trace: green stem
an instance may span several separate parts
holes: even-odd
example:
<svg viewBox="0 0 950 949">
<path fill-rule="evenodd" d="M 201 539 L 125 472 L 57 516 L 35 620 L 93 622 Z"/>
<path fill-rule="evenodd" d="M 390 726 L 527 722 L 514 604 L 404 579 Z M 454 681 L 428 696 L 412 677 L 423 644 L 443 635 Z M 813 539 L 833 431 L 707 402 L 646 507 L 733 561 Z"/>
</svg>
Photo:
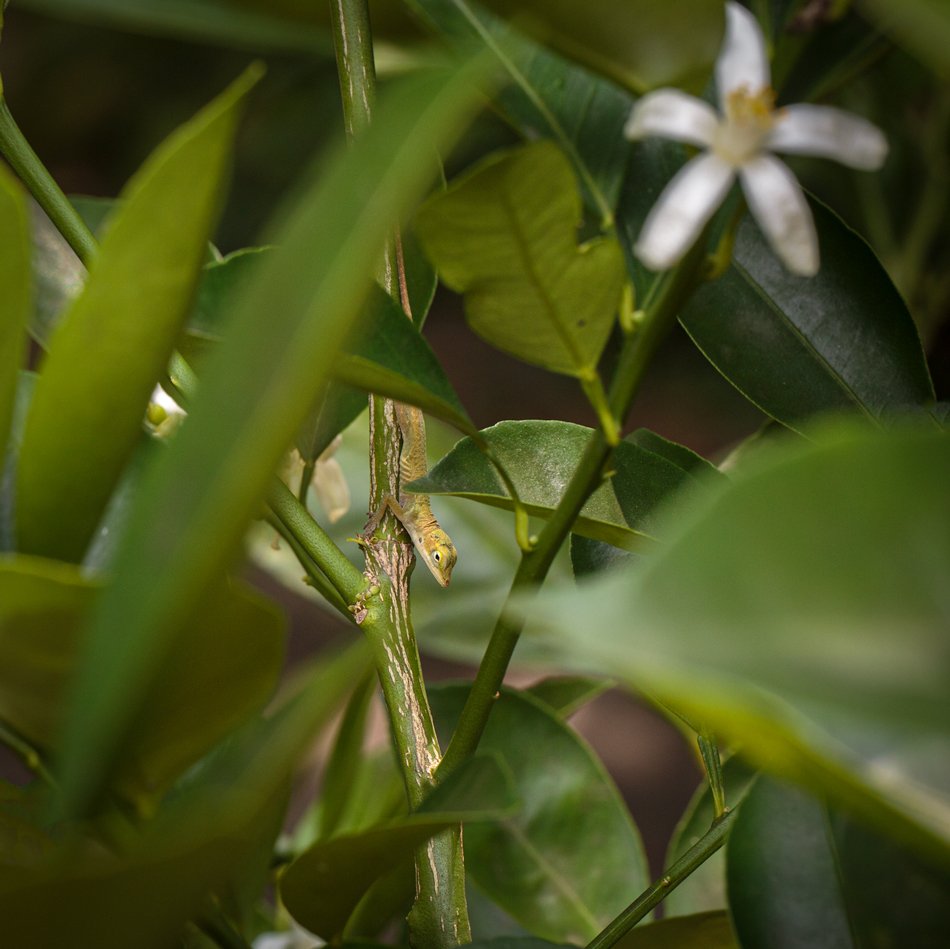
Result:
<svg viewBox="0 0 950 949">
<path fill-rule="evenodd" d="M 7 724 L 0 722 L 0 743 L 4 744 L 17 754 L 29 770 L 38 776 L 51 788 L 56 788 L 56 781 L 44 764 L 41 754 L 27 741 Z"/>
<path fill-rule="evenodd" d="M 510 588 L 507 601 L 497 622 L 449 746 L 439 768 L 440 780 L 451 773 L 476 750 L 524 625 L 524 618 L 509 613 L 507 606 L 516 594 L 524 598 L 544 579 L 557 553 L 589 496 L 604 479 L 613 449 L 603 430 L 593 432 L 563 497 L 547 522 L 534 548 L 523 554 Z M 617 419 L 625 418 L 657 347 L 675 321 L 681 306 L 696 284 L 706 242 L 701 239 L 682 263 L 659 283 L 644 307 L 643 322 L 637 331 L 626 338 L 608 396 L 611 415 Z"/>
<path fill-rule="evenodd" d="M 623 911 L 600 933 L 587 945 L 586 949 L 609 949 L 629 932 L 652 910 L 657 906 L 680 884 L 711 856 L 722 847 L 726 840 L 737 811 L 726 811 L 722 817 L 716 821 L 702 838 L 668 869 L 666 873 Z"/>
<path fill-rule="evenodd" d="M 0 95 L 0 152 L 87 268 L 97 252 L 96 240 L 71 203 L 59 187 L 32 148 L 17 125 L 4 99 Z"/>
<path fill-rule="evenodd" d="M 410 805 L 415 809 L 434 786 L 434 773 L 441 753 L 428 701 L 410 613 L 409 579 L 414 563 L 413 548 L 404 531 L 388 510 L 370 534 L 364 537 L 368 575 L 373 577 L 380 592 L 365 603 L 366 613 L 361 625 L 372 647 Z M 424 845 L 416 855 L 416 898 L 408 918 L 410 941 L 420 949 L 447 949 L 472 940 L 466 898 L 460 828 L 441 833 Z M 375 92 L 375 75 L 372 38 L 367 0 L 331 0 L 331 16 L 346 131 L 352 141 L 370 124 Z M 392 402 L 373 395 L 370 400 L 370 511 L 380 511 L 387 496 L 399 497 L 401 435 Z M 400 267 L 399 236 L 395 232 L 383 263 L 382 283 L 393 299 L 405 308 L 404 275 Z"/>
</svg>

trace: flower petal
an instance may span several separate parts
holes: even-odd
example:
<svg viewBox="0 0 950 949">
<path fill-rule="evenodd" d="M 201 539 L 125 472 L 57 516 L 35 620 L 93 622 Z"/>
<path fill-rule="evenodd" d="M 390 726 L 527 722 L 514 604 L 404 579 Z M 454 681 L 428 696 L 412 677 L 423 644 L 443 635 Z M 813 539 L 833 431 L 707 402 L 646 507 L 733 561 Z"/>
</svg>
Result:
<svg viewBox="0 0 950 949">
<path fill-rule="evenodd" d="M 734 169 L 710 152 L 696 157 L 685 165 L 669 183 L 648 215 L 634 249 L 636 254 L 649 269 L 657 271 L 668 269 L 678 263 L 693 244 L 706 223 L 724 199 L 735 177 Z"/>
<path fill-rule="evenodd" d="M 776 113 L 777 122 L 765 142 L 765 147 L 779 152 L 809 155 L 830 158 L 852 167 L 864 170 L 876 170 L 882 166 L 888 152 L 888 144 L 885 136 L 876 126 L 857 115 L 829 106 L 801 104 L 785 107 Z"/>
<path fill-rule="evenodd" d="M 712 143 L 719 120 L 715 110 L 704 101 L 677 90 L 669 89 L 660 89 L 645 95 L 635 104 L 624 130 L 627 139 L 635 139 L 656 136 L 699 146 L 708 146 Z"/>
<path fill-rule="evenodd" d="M 739 171 L 740 180 L 752 213 L 775 252 L 790 271 L 803 276 L 812 276 L 817 273 L 819 266 L 818 242 L 812 215 L 800 186 L 789 168 L 781 161 L 771 156 L 762 155 L 742 165 Z"/>
<path fill-rule="evenodd" d="M 744 86 L 750 94 L 757 94 L 770 86 L 771 77 L 764 37 L 755 17 L 745 8 L 730 0 L 726 5 L 726 29 L 722 47 L 715 68 L 717 91 L 722 112 L 726 112 L 726 102 L 730 93 Z"/>
</svg>

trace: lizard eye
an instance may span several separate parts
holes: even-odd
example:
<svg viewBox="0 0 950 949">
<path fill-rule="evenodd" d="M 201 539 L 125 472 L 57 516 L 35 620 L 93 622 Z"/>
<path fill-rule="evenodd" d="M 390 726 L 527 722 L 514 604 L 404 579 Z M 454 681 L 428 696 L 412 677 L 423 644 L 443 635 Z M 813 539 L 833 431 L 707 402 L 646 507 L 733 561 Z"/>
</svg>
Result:
<svg viewBox="0 0 950 949">
<path fill-rule="evenodd" d="M 441 554 L 437 551 L 433 553 L 432 557 L 435 563 L 440 563 L 441 561 Z"/>
</svg>

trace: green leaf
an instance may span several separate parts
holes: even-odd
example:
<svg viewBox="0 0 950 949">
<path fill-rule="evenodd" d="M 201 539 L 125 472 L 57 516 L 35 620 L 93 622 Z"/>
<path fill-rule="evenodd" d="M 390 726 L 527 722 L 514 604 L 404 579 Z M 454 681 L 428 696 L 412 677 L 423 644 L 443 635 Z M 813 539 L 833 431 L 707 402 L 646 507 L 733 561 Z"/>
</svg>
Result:
<svg viewBox="0 0 950 949">
<path fill-rule="evenodd" d="M 632 97 L 608 81 L 548 51 L 478 5 L 462 0 L 408 0 L 409 6 L 436 29 L 463 48 L 475 41 L 482 44 L 491 52 L 512 82 L 495 96 L 496 105 L 527 140 L 553 139 L 570 159 L 584 194 L 585 203 L 604 221 L 612 218 L 630 145 L 621 131 L 632 107 Z"/>
<path fill-rule="evenodd" d="M 51 338 L 29 410 L 17 471 L 16 522 L 20 550 L 74 561 L 80 560 L 123 469 L 140 437 L 147 399 L 165 366 L 189 310 L 208 238 L 216 219 L 241 103 L 261 73 L 254 67 L 160 147 L 126 187 L 123 202 L 109 226 L 82 293 L 76 299 Z"/>
<path fill-rule="evenodd" d="M 950 491 L 950 438 L 933 428 L 904 427 L 887 433 L 841 424 L 810 432 L 814 441 L 762 449 L 726 482 L 670 511 L 658 528 L 665 545 L 637 567 L 536 603 L 531 612 L 557 635 L 549 644 L 584 671 L 604 671 L 647 690 L 724 737 L 741 743 L 745 755 L 764 768 L 817 789 L 898 839 L 948 859 L 950 813 L 941 798 L 944 777 L 909 773 L 904 757 L 917 748 L 946 748 L 950 731 L 945 688 L 950 666 L 946 635 L 945 579 L 950 568 Z"/>
<path fill-rule="evenodd" d="M 0 459 L 5 451 L 12 424 L 19 372 L 23 367 L 26 355 L 26 328 L 31 307 L 30 244 L 29 228 L 24 198 L 20 187 L 4 167 L 0 167 L 0 245 L 3 249 L 0 255 Z"/>
<path fill-rule="evenodd" d="M 587 704 L 611 688 L 613 684 L 609 679 L 576 676 L 551 676 L 537 682 L 524 691 L 548 706 L 559 715 L 566 719 Z"/>
<path fill-rule="evenodd" d="M 498 819 L 516 806 L 506 773 L 494 757 L 476 756 L 431 795 L 418 811 L 399 820 L 355 834 L 344 835 L 317 842 L 290 864 L 280 878 L 281 901 L 299 923 L 315 934 L 329 940 L 340 935 L 354 910 L 375 881 L 397 867 L 434 834 L 463 822 Z"/>
<path fill-rule="evenodd" d="M 189 621 L 188 633 L 171 666 L 165 669 L 152 702 L 134 727 L 113 787 L 140 804 L 164 791 L 191 764 L 270 699 L 282 666 L 284 654 L 281 616 L 258 596 L 238 587 L 206 602 Z M 0 717 L 34 745 L 46 749 L 60 732 L 67 688 L 81 644 L 80 634 L 84 617 L 99 590 L 73 567 L 32 558 L 19 557 L 0 564 Z"/>
<path fill-rule="evenodd" d="M 772 946 L 781 933 L 781 945 L 790 949 L 824 947 L 905 946 L 938 949 L 950 942 L 950 910 L 946 899 L 950 874 L 935 870 L 824 806 L 821 802 L 778 782 L 761 778 L 751 790 L 731 832 L 727 855 L 730 905 L 737 933 L 744 947 Z"/>
<path fill-rule="evenodd" d="M 719 849 L 670 893 L 663 903 L 665 917 L 686 916 L 725 909 L 728 905 L 726 893 L 725 858 L 724 850 Z M 708 784 L 704 782 L 698 789 L 674 831 L 665 859 L 665 867 L 671 867 L 679 859 L 709 830 L 715 819 L 714 805 Z M 723 766 L 727 808 L 734 810 L 739 806 L 758 774 L 743 758 L 734 754 Z"/>
<path fill-rule="evenodd" d="M 582 6 L 571 0 L 483 0 L 486 6 L 510 18 L 546 43 L 637 92 L 661 85 L 686 86 L 698 91 L 707 77 L 719 46 L 723 20 L 722 5 L 716 0 L 640 0 L 632 3 L 627 0 L 596 0 Z"/>
<path fill-rule="evenodd" d="M 944 0 L 905 0 L 898 7 L 884 0 L 860 0 L 859 5 L 865 15 L 874 20 L 880 29 L 894 38 L 931 67 L 944 80 L 950 75 L 946 53 L 950 39 L 950 10 Z"/>
<path fill-rule="evenodd" d="M 577 227 L 581 218 L 581 204 L 572 168 L 563 153 L 552 142 L 541 142 L 492 156 L 426 203 L 416 217 L 416 232 L 446 285 L 465 294 L 465 314 L 473 329 L 493 345 L 529 363 L 585 379 L 591 379 L 614 320 L 625 278 L 620 246 L 611 238 L 598 238 L 577 246 Z"/>
<path fill-rule="evenodd" d="M 212 261 L 204 265 L 188 327 L 189 334 L 212 340 L 220 340 L 227 333 L 227 325 L 232 311 L 237 303 L 236 295 L 256 274 L 271 248 L 263 247 L 253 247 L 234 251 L 221 259 Z"/>
<path fill-rule="evenodd" d="M 337 154 L 317 182 L 296 199 L 273 251 L 239 301 L 227 337 L 209 363 L 187 422 L 144 477 L 118 552 L 114 580 L 97 604 L 80 666 L 62 749 L 62 784 L 68 809 L 77 812 L 90 808 L 113 770 L 130 724 L 148 702 L 167 655 L 182 634 L 182 622 L 236 552 L 249 519 L 256 514 L 267 484 L 326 378 L 369 287 L 369 277 L 394 223 L 425 187 L 436 149 L 460 132 L 473 101 L 471 68 L 451 75 L 423 73 L 393 88 L 379 108 L 372 128 L 355 148 Z"/>
<path fill-rule="evenodd" d="M 903 300 L 866 243 L 825 208 L 812 201 L 824 265 L 815 278 L 803 278 L 790 274 L 771 252 L 750 217 L 743 222 L 736 239 L 733 265 L 720 280 L 707 284 L 695 294 L 680 317 L 684 328 L 717 369 L 757 406 L 777 420 L 796 429 L 809 415 L 836 410 L 856 410 L 874 419 L 933 401 L 933 391 L 916 328 Z"/>
<path fill-rule="evenodd" d="M 729 915 L 726 911 L 714 911 L 659 921 L 636 927 L 614 944 L 619 949 L 739 949 Z"/>
<path fill-rule="evenodd" d="M 533 937 L 500 936 L 492 939 L 477 939 L 468 945 L 473 949 L 567 949 L 564 943 L 555 943 Z"/>
<path fill-rule="evenodd" d="M 212 763 L 192 773 L 190 783 L 154 819 L 116 837 L 109 849 L 69 834 L 69 825 L 58 827 L 63 842 L 43 860 L 28 868 L 0 866 L 0 912 L 4 921 L 4 938 L 16 945 L 46 947 L 71 945 L 113 949 L 163 949 L 174 944 L 187 920 L 195 915 L 213 890 L 223 885 L 253 852 L 257 831 L 272 809 L 275 795 L 281 794 L 304 747 L 337 710 L 352 681 L 364 675 L 371 657 L 362 643 L 342 655 L 323 660 L 310 674 L 300 694 L 269 719 L 245 728 L 232 739 Z"/>
<path fill-rule="evenodd" d="M 653 533 L 654 507 L 672 492 L 696 483 L 690 475 L 664 458 L 627 442 L 620 442 L 612 460 L 614 475 L 591 496 L 572 529 L 578 533 L 628 549 L 637 547 Z M 593 430 L 572 423 L 553 421 L 505 421 L 481 432 L 493 454 L 508 471 L 523 503 L 531 513 L 546 517 L 556 507 Z M 495 469 L 470 437 L 461 440 L 426 476 L 407 485 L 408 490 L 433 495 L 456 495 L 510 510 L 513 504 Z"/>
<path fill-rule="evenodd" d="M 465 868 L 480 888 L 530 932 L 550 940 L 581 944 L 590 940 L 650 882 L 640 839 L 617 789 L 591 750 L 547 705 L 523 693 L 504 689 L 492 708 L 492 714 L 479 746 L 480 750 L 497 753 L 510 768 L 522 806 L 515 816 L 495 823 L 465 827 Z M 467 695 L 465 685 L 432 689 L 431 699 L 440 734 L 451 734 Z"/>
</svg>

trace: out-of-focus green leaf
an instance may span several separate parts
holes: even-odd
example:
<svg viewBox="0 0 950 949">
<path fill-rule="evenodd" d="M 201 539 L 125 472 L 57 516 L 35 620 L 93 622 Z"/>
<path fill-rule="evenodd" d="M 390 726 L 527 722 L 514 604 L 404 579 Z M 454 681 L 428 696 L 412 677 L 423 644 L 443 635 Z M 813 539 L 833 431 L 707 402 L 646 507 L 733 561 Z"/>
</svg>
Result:
<svg viewBox="0 0 950 949">
<path fill-rule="evenodd" d="M 614 944 L 620 949 L 740 949 L 727 911 L 713 911 L 663 920 L 636 927 Z"/>
<path fill-rule="evenodd" d="M 640 838 L 618 791 L 592 751 L 547 705 L 525 694 L 505 689 L 497 700 L 478 748 L 499 754 L 513 774 L 521 806 L 517 814 L 503 821 L 468 826 L 465 830 L 465 868 L 482 890 L 531 932 L 543 938 L 580 944 L 588 941 L 650 883 Z M 466 686 L 449 686 L 431 690 L 432 707 L 440 733 L 447 739 L 455 725 L 467 694 Z"/>
<path fill-rule="evenodd" d="M 373 268 L 394 223 L 428 183 L 434 152 L 461 131 L 473 101 L 471 67 L 451 73 L 422 73 L 391 89 L 378 108 L 373 126 L 356 147 L 337 155 L 307 192 L 299 196 L 257 278 L 243 292 L 227 337 L 209 362 L 187 421 L 144 476 L 117 555 L 114 580 L 97 603 L 72 700 L 62 750 L 62 783 L 68 810 L 81 813 L 91 806 L 113 772 L 130 725 L 147 705 L 166 659 L 183 630 L 183 622 L 237 550 L 249 519 L 257 512 L 269 479 L 320 389 L 365 298 Z"/>
<path fill-rule="evenodd" d="M 21 550 L 78 562 L 137 441 L 149 395 L 166 364 L 189 309 L 209 235 L 217 216 L 241 103 L 260 75 L 260 68 L 251 68 L 216 100 L 171 136 L 149 159 L 127 186 L 122 204 L 110 224 L 84 288 L 52 335 L 30 406 L 19 459 L 16 494 L 16 531 Z"/>
<path fill-rule="evenodd" d="M 945 749 L 950 725 L 945 696 L 950 660 L 947 636 L 946 577 L 950 571 L 950 439 L 938 429 L 908 426 L 884 434 L 864 427 L 837 425 L 811 432 L 814 441 L 765 449 L 733 473 L 735 478 L 670 511 L 665 525 L 657 525 L 665 544 L 633 571 L 620 571 L 580 589 L 534 603 L 531 614 L 556 633 L 549 643 L 581 669 L 604 671 L 645 689 L 743 746 L 743 754 L 764 768 L 817 789 L 900 839 L 947 860 L 950 822 L 941 777 L 909 776 L 901 756 L 928 740 Z"/>
<path fill-rule="evenodd" d="M 172 664 L 164 670 L 153 700 L 135 727 L 113 787 L 127 797 L 143 804 L 166 789 L 181 772 L 254 712 L 263 707 L 275 687 L 283 661 L 282 622 L 277 612 L 257 595 L 238 588 L 210 597 L 189 621 L 188 632 Z M 0 566 L 0 717 L 36 746 L 47 749 L 61 728 L 64 698 L 79 650 L 81 624 L 99 590 L 71 566 L 21 556 Z"/>
<path fill-rule="evenodd" d="M 541 680 L 524 691 L 547 705 L 562 717 L 566 718 L 611 688 L 612 684 L 608 679 L 577 676 L 553 676 Z"/>
<path fill-rule="evenodd" d="M 598 238 L 578 246 L 577 231 L 582 209 L 573 171 L 564 154 L 552 142 L 540 142 L 492 156 L 423 206 L 416 217 L 416 232 L 446 285 L 464 294 L 466 317 L 474 330 L 495 346 L 527 362 L 581 378 L 591 378 L 614 321 L 625 277 L 620 247 L 613 238 Z"/>
<path fill-rule="evenodd" d="M 3 457 L 11 429 L 19 374 L 25 359 L 26 330 L 31 306 L 30 249 L 30 234 L 24 198 L 20 187 L 5 168 L 0 167 L 0 285 L 0 458 Z"/>
<path fill-rule="evenodd" d="M 684 916 L 727 909 L 728 904 L 726 894 L 725 853 L 720 848 L 673 890 L 663 903 L 665 916 Z M 705 781 L 696 792 L 675 830 L 666 855 L 665 866 L 670 867 L 711 828 L 715 817 L 714 803 L 708 785 Z M 738 755 L 733 755 L 723 766 L 727 808 L 734 810 L 740 805 L 758 773 Z"/>
<path fill-rule="evenodd" d="M 488 7 L 511 19 L 544 42 L 637 92 L 657 86 L 673 84 L 699 89 L 707 77 L 719 46 L 723 19 L 722 4 L 715 0 L 597 0 L 582 5 L 570 0 L 483 0 Z"/>
<path fill-rule="evenodd" d="M 209 766 L 199 769 L 171 803 L 139 831 L 120 835 L 109 850 L 68 836 L 59 847 L 29 867 L 0 867 L 0 912 L 4 921 L 4 939 L 15 945 L 51 949 L 61 946 L 95 946 L 99 949 L 162 949 L 174 945 L 187 920 L 193 917 L 212 891 L 227 882 L 253 849 L 256 834 L 272 808 L 274 797 L 282 792 L 304 746 L 333 715 L 354 680 L 363 676 L 371 660 L 364 644 L 331 659 L 325 659 L 311 672 L 301 692 L 270 718 L 242 729 Z"/>
<path fill-rule="evenodd" d="M 896 5 L 885 0 L 859 0 L 859 5 L 864 13 L 875 21 L 882 31 L 892 36 L 900 43 L 925 62 L 943 79 L 947 79 L 950 73 L 947 51 L 950 46 L 950 9 L 944 0 L 904 0 Z"/>
<path fill-rule="evenodd" d="M 281 899 L 288 910 L 301 925 L 323 938 L 330 939 L 340 934 L 353 911 L 374 882 L 401 863 L 434 834 L 463 822 L 497 820 L 511 812 L 517 805 L 504 770 L 494 757 L 476 756 L 431 795 L 418 811 L 397 821 L 356 834 L 340 836 L 316 843 L 296 859 L 283 873 L 280 880 Z"/>
<path fill-rule="evenodd" d="M 782 423 L 797 428 L 812 414 L 837 410 L 855 410 L 874 419 L 933 401 L 933 391 L 917 330 L 903 300 L 868 246 L 825 207 L 812 203 L 824 264 L 816 277 L 804 278 L 789 273 L 772 253 L 750 217 L 743 222 L 737 235 L 732 266 L 722 278 L 706 285 L 693 296 L 680 318 L 684 328 L 717 369 L 758 407 Z"/>
<path fill-rule="evenodd" d="M 780 783 L 762 777 L 752 788 L 733 827 L 727 847 L 728 885 L 731 913 L 743 947 L 773 946 L 781 933 L 781 945 L 790 949 L 875 946 L 938 949 L 950 943 L 950 910 L 946 896 L 950 882 L 950 873 L 931 869 L 889 842 L 827 809 L 820 801 Z"/>
<path fill-rule="evenodd" d="M 612 459 L 613 476 L 590 497 L 573 528 L 578 533 L 625 548 L 634 548 L 653 533 L 654 507 L 672 492 L 696 483 L 689 474 L 659 455 L 622 441 Z M 590 429 L 572 423 L 553 421 L 513 421 L 500 423 L 480 433 L 507 471 L 529 513 L 546 516 L 557 506 L 591 434 Z M 495 468 L 470 438 L 464 438 L 424 477 L 407 485 L 408 490 L 433 495 L 456 495 L 510 510 L 513 504 Z"/>
<path fill-rule="evenodd" d="M 409 6 L 447 38 L 463 47 L 477 41 L 489 49 L 512 82 L 496 95 L 496 105 L 527 140 L 546 138 L 555 140 L 572 163 L 588 207 L 603 219 L 612 217 L 630 145 L 621 132 L 632 105 L 632 97 L 612 83 L 545 49 L 481 6 L 464 0 L 408 0 Z"/>
</svg>

